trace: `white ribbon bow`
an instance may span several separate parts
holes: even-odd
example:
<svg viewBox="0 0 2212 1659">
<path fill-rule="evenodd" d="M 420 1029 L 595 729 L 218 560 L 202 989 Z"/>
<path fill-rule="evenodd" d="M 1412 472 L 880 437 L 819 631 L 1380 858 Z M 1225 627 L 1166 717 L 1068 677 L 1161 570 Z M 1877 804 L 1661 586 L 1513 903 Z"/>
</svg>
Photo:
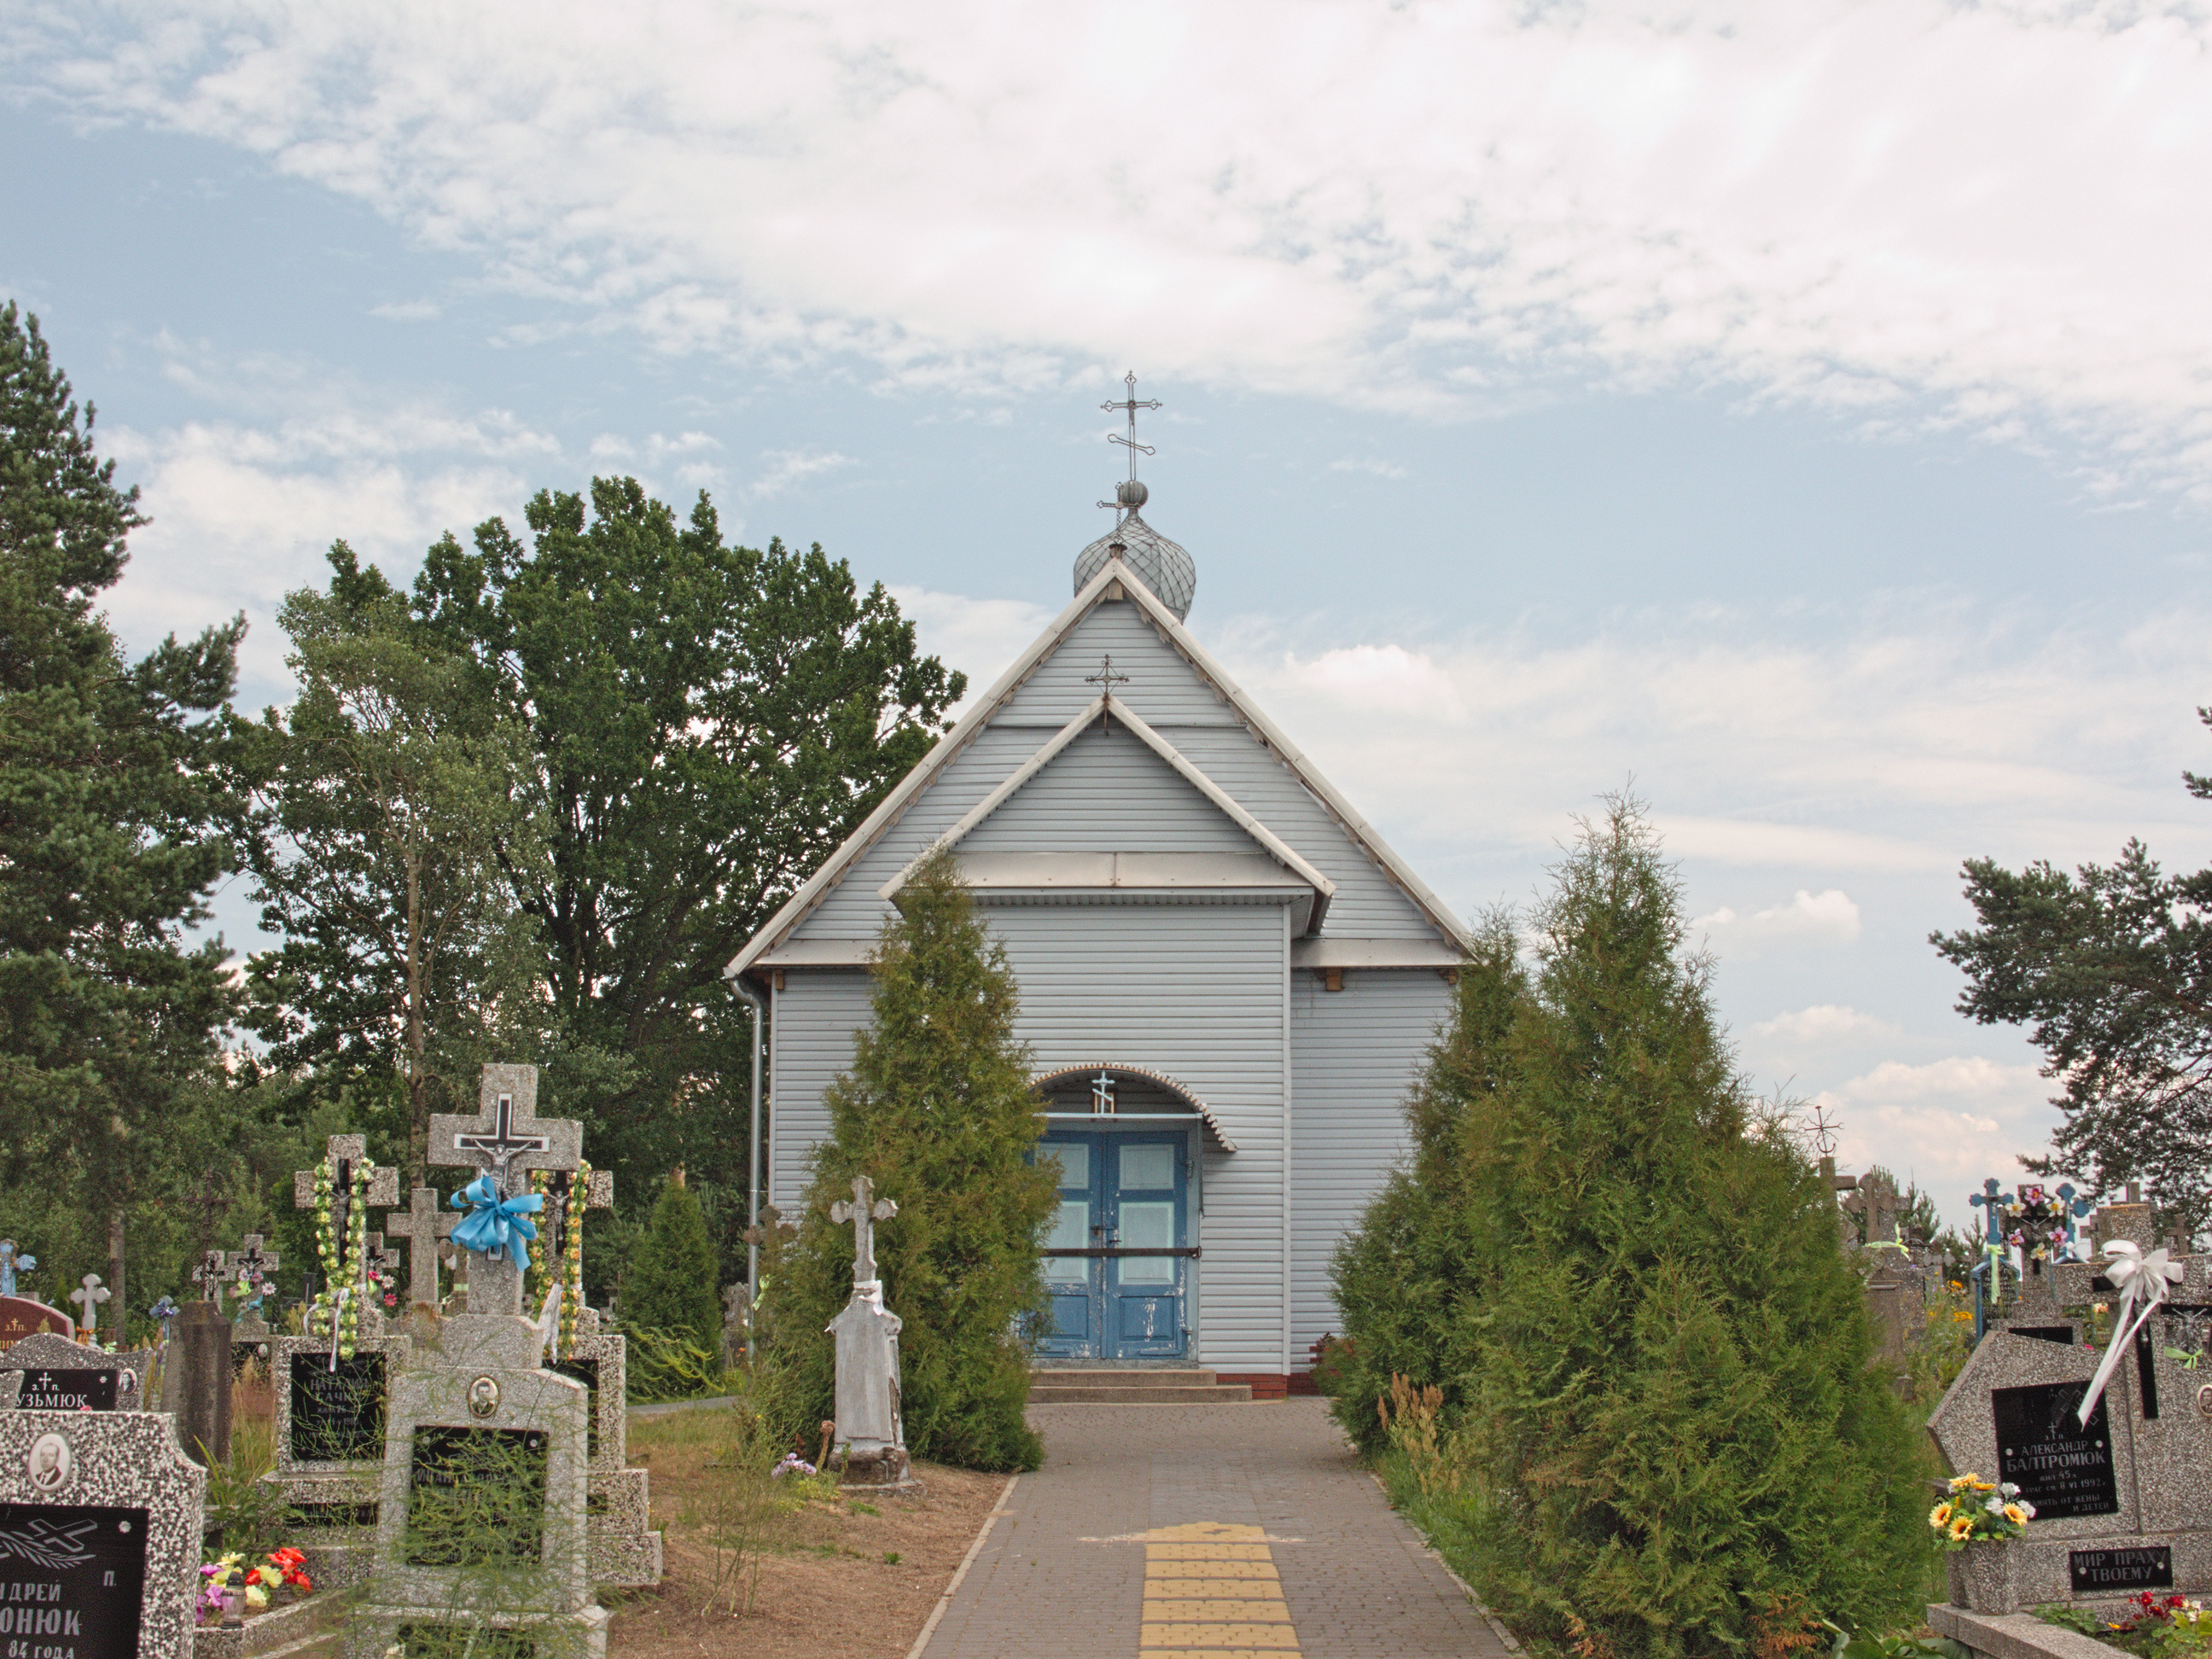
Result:
<svg viewBox="0 0 2212 1659">
<path fill-rule="evenodd" d="M 2122 1294 L 2115 1314 L 2113 1333 L 2076 1415 L 2084 1428 L 2128 1345 L 2169 1293 L 2169 1285 L 2181 1283 L 2186 1275 L 2185 1265 L 2169 1259 L 2169 1251 L 2161 1247 L 2145 1255 L 2133 1241 L 2116 1240 L 2106 1244 L 2104 1275 Z"/>
</svg>

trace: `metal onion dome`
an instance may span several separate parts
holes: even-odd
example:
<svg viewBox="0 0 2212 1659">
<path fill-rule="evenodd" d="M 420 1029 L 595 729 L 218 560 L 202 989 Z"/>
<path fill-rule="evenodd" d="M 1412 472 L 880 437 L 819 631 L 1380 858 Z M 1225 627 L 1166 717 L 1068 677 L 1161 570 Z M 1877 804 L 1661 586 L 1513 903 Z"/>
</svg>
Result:
<svg viewBox="0 0 2212 1659">
<path fill-rule="evenodd" d="M 1074 562 L 1073 587 L 1079 593 L 1103 568 L 1109 558 L 1118 555 L 1131 573 L 1181 621 L 1186 620 L 1195 591 L 1195 565 L 1185 548 L 1156 532 L 1140 518 L 1134 503 L 1129 503 L 1121 520 L 1113 530 L 1084 549 Z"/>
</svg>

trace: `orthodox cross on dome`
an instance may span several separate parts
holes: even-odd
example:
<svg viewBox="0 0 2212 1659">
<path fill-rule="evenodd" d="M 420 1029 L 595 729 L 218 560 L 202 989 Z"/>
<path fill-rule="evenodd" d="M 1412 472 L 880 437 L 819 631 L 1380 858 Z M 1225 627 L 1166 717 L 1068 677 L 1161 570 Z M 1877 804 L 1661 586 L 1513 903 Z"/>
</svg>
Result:
<svg viewBox="0 0 2212 1659">
<path fill-rule="evenodd" d="M 1100 507 L 1112 507 L 1124 514 L 1133 514 L 1147 498 L 1147 493 L 1136 477 L 1136 453 L 1155 454 L 1156 449 L 1136 441 L 1136 411 L 1140 409 L 1156 410 L 1163 406 L 1159 400 L 1139 400 L 1134 396 L 1136 379 L 1133 370 L 1124 377 L 1128 395 L 1122 400 L 1104 402 L 1100 408 L 1109 412 L 1119 410 L 1127 415 L 1128 435 L 1108 434 L 1109 440 L 1130 450 L 1130 477 L 1116 489 L 1116 500 L 1097 503 Z"/>
<path fill-rule="evenodd" d="M 1127 684 L 1130 677 L 1115 672 L 1109 652 L 1104 655 L 1100 671 L 1085 678 L 1085 684 L 1096 684 L 1101 685 L 1102 718 L 1103 730 L 1110 734 L 1110 708 L 1113 684 Z"/>
<path fill-rule="evenodd" d="M 866 1175 L 856 1176 L 853 1182 L 854 1200 L 834 1200 L 829 1212 L 834 1225 L 852 1222 L 855 1233 L 854 1284 L 858 1285 L 872 1285 L 877 1280 L 877 1269 L 872 1244 L 872 1222 L 890 1219 L 897 1214 L 897 1206 L 894 1200 L 874 1199 L 872 1184 Z"/>
</svg>

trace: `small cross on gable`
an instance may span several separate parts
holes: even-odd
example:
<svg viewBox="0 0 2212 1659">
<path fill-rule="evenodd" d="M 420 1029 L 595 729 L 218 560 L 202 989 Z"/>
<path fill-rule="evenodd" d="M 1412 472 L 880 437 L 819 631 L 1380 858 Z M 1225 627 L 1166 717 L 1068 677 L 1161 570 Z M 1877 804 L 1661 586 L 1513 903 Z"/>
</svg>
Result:
<svg viewBox="0 0 2212 1659">
<path fill-rule="evenodd" d="M 580 1164 L 582 1126 L 578 1120 L 538 1119 L 535 1112 L 538 1073 L 534 1066 L 488 1065 L 483 1067 L 478 1113 L 474 1117 L 434 1114 L 429 1123 L 428 1163 L 436 1165 L 472 1168 L 489 1176 L 505 1196 L 519 1191 L 519 1177 L 532 1170 L 573 1171 Z"/>
</svg>

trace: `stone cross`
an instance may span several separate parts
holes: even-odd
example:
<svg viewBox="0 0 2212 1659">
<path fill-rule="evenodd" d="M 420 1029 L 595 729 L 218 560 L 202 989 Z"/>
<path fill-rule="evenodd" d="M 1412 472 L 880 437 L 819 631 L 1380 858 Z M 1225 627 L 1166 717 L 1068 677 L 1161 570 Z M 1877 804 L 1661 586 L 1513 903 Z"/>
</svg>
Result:
<svg viewBox="0 0 2212 1659">
<path fill-rule="evenodd" d="M 326 1144 L 327 1159 L 336 1166 L 331 1189 L 331 1224 L 341 1241 L 350 1238 L 349 1211 L 352 1198 L 353 1169 L 367 1161 L 365 1135 L 330 1136 Z M 365 1205 L 373 1208 L 398 1204 L 398 1170 L 386 1166 L 373 1166 L 363 1197 Z M 317 1170 L 295 1171 L 295 1208 L 313 1209 Z M 360 1264 L 340 1261 L 341 1273 L 356 1275 Z"/>
<path fill-rule="evenodd" d="M 226 1255 L 220 1250 L 210 1249 L 204 1253 L 201 1264 L 193 1269 L 191 1275 L 192 1281 L 202 1287 L 202 1301 L 206 1304 L 218 1301 L 226 1264 Z"/>
<path fill-rule="evenodd" d="M 266 1291 L 260 1290 L 282 1265 L 279 1252 L 264 1250 L 264 1235 L 245 1235 L 240 1250 L 226 1257 L 226 1265 L 234 1270 L 237 1282 L 243 1285 L 256 1287 L 255 1301 Z"/>
<path fill-rule="evenodd" d="M 866 1175 L 856 1176 L 853 1182 L 854 1200 L 834 1200 L 830 1212 L 833 1224 L 842 1224 L 850 1220 L 855 1230 L 854 1283 L 857 1286 L 875 1284 L 878 1277 L 872 1240 L 872 1222 L 889 1219 L 896 1215 L 898 1207 L 894 1200 L 873 1199 L 872 1184 Z"/>
<path fill-rule="evenodd" d="M 0 1296 L 13 1297 L 17 1294 L 16 1277 L 18 1271 L 28 1273 L 37 1267 L 36 1256 L 25 1253 L 20 1253 L 13 1239 L 0 1239 Z"/>
<path fill-rule="evenodd" d="M 69 1300 L 82 1304 L 83 1314 L 81 1324 L 86 1346 L 96 1346 L 95 1336 L 99 1305 L 106 1303 L 112 1293 L 101 1284 L 100 1276 L 95 1273 L 86 1273 L 81 1281 L 80 1288 L 70 1292 Z"/>
<path fill-rule="evenodd" d="M 434 1188 L 411 1188 L 409 1209 L 386 1216 L 384 1235 L 387 1243 L 397 1238 L 407 1243 L 409 1305 L 439 1305 L 438 1241 L 447 1237 L 462 1218 L 458 1212 L 441 1208 L 439 1194 Z"/>
<path fill-rule="evenodd" d="M 574 1171 L 581 1164 L 582 1126 L 579 1120 L 538 1119 L 535 1111 L 538 1071 L 533 1065 L 484 1065 L 477 1115 L 434 1115 L 429 1120 L 428 1161 L 434 1165 L 472 1168 L 491 1177 L 503 1199 L 514 1191 L 517 1178 L 533 1170 Z M 469 1306 L 471 1314 L 513 1316 L 520 1313 L 521 1275 L 505 1254 L 472 1264 Z"/>
</svg>

